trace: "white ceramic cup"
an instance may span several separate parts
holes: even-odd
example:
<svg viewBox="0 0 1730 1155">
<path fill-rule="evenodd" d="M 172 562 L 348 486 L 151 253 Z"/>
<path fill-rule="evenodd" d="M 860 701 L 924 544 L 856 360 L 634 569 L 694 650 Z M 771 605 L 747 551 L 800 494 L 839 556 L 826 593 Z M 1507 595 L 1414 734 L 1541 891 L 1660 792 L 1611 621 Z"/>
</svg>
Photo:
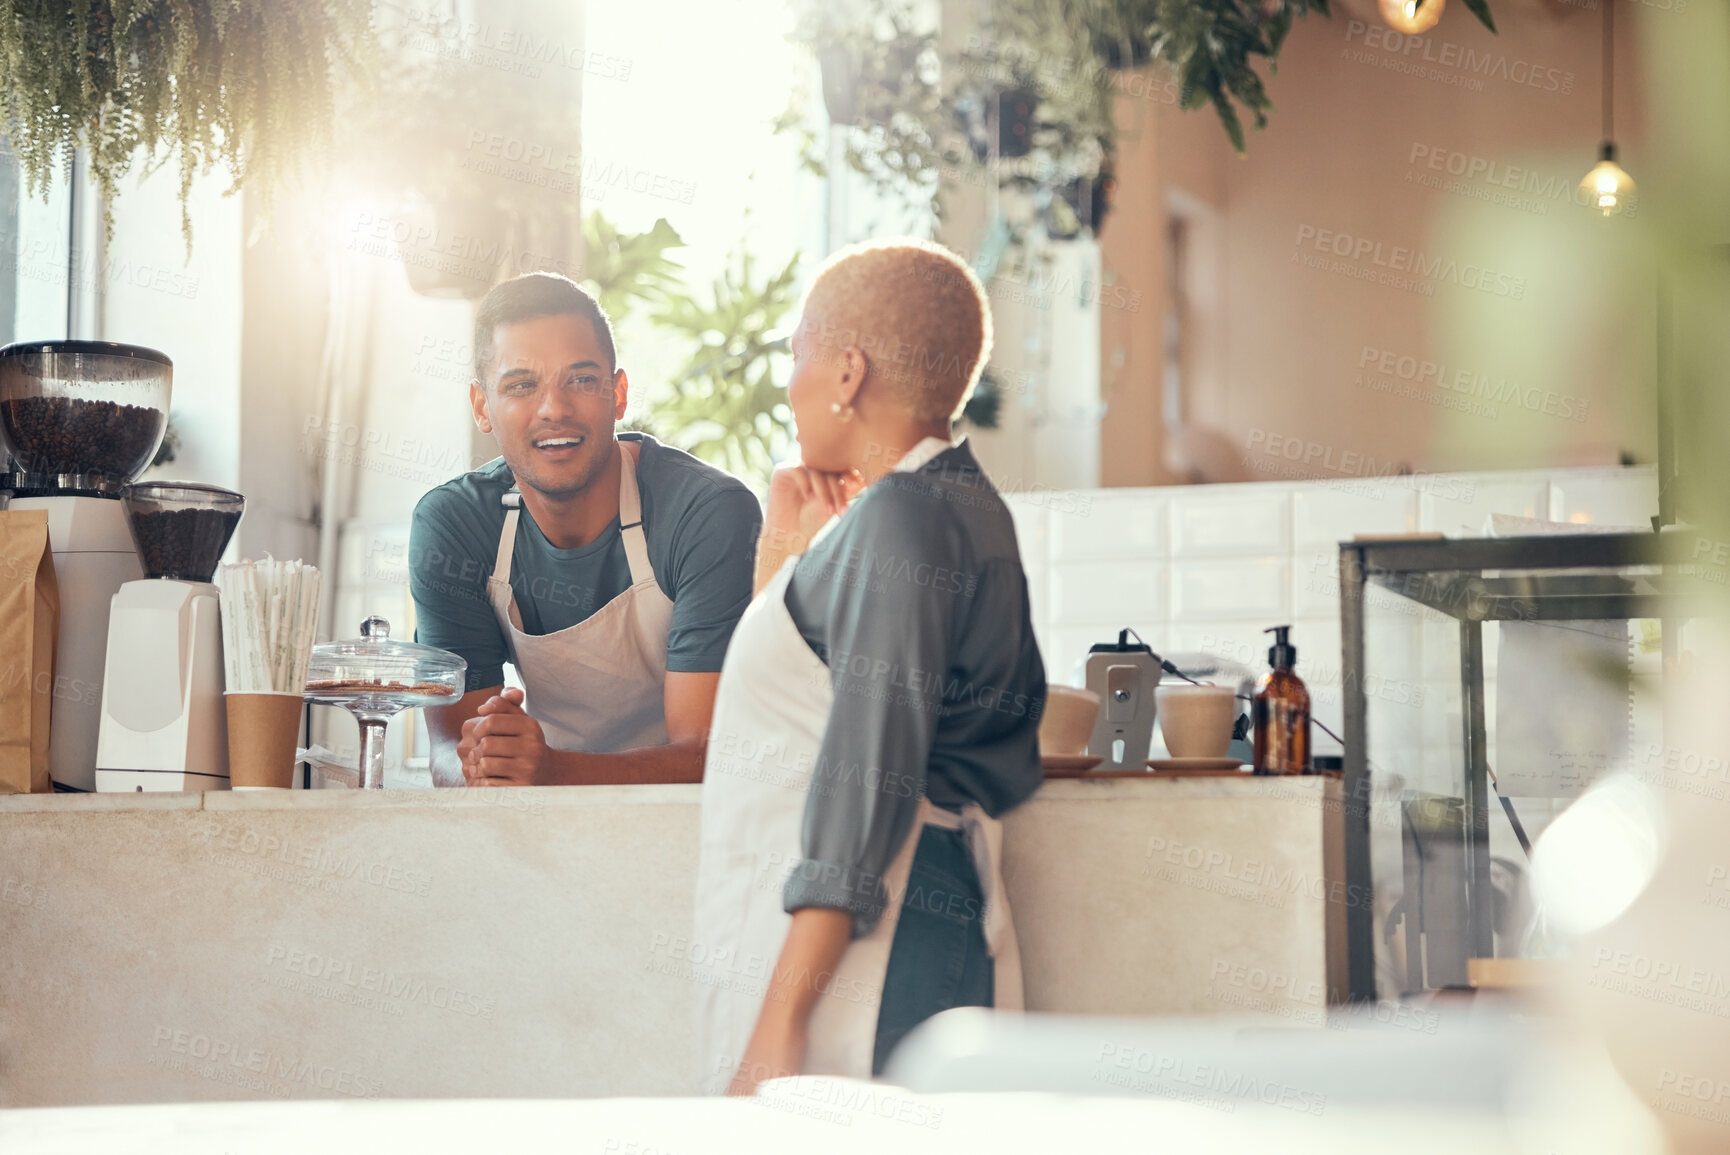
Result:
<svg viewBox="0 0 1730 1155">
<path fill-rule="evenodd" d="M 1174 758 L 1217 758 L 1225 756 L 1230 743 L 1232 727 L 1238 712 L 1234 687 L 1208 684 L 1169 683 L 1158 686 L 1156 693 L 1157 712 L 1167 748 Z"/>
<path fill-rule="evenodd" d="M 1050 684 L 1038 731 L 1039 750 L 1042 756 L 1071 756 L 1084 754 L 1102 704 L 1099 695 L 1092 691 Z"/>
</svg>

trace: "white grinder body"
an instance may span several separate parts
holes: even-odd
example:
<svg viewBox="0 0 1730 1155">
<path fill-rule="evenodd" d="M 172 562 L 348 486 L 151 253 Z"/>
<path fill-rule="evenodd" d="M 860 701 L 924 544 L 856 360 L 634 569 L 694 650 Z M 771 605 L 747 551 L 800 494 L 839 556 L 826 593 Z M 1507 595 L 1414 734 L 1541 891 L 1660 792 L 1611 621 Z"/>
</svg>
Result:
<svg viewBox="0 0 1730 1155">
<path fill-rule="evenodd" d="M 158 578 L 127 582 L 112 598 L 95 773 L 98 791 L 197 791 L 229 788 L 223 654 L 218 592 L 215 584 Z"/>
<path fill-rule="evenodd" d="M 81 791 L 93 790 L 111 600 L 124 583 L 142 578 L 142 571 L 119 499 L 85 494 L 13 498 L 7 507 L 14 510 L 40 509 L 48 511 L 50 544 L 61 606 L 55 661 L 55 677 L 49 751 L 51 777 L 55 783 Z"/>
</svg>

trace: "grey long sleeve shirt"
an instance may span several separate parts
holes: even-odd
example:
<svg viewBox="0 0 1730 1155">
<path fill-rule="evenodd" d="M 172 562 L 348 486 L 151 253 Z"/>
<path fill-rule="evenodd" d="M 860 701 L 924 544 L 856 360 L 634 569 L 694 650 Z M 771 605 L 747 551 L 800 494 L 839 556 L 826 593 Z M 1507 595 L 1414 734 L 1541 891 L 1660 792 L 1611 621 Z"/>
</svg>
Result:
<svg viewBox="0 0 1730 1155">
<path fill-rule="evenodd" d="M 835 695 L 805 808 L 801 860 L 784 887 L 785 910 L 814 906 L 849 910 L 857 938 L 874 928 L 888 901 L 883 876 L 915 822 L 920 796 L 953 811 L 972 800 L 994 817 L 1028 798 L 1042 782 L 1036 732 L 1046 693 L 1045 673 L 1032 628 L 1027 587 L 1010 513 L 964 443 L 937 455 L 917 471 L 890 474 L 866 490 L 834 529 L 800 558 L 787 590 L 786 605 L 804 640 L 827 666 Z"/>
</svg>

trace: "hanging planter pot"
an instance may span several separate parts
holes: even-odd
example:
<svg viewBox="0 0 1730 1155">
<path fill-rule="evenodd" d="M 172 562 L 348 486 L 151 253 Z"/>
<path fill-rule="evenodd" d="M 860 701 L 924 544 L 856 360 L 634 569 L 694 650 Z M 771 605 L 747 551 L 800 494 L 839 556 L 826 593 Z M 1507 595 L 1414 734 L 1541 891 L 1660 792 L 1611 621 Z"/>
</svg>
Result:
<svg viewBox="0 0 1730 1155">
<path fill-rule="evenodd" d="M 395 217 L 392 239 L 412 291 L 428 298 L 477 300 L 483 297 L 510 264 L 512 230 L 508 214 L 489 202 L 464 199 L 433 205 L 421 201 L 401 207 Z"/>
<path fill-rule="evenodd" d="M 982 371 L 974 390 L 958 419 L 980 430 L 996 430 L 999 426 L 1003 395 L 1002 388 L 989 368 Z"/>
<path fill-rule="evenodd" d="M 1108 157 L 1095 177 L 1079 177 L 1050 189 L 1044 200 L 1040 218 L 1047 235 L 1054 240 L 1072 240 L 1086 231 L 1097 237 L 1111 204 L 1111 197 L 1115 190 L 1115 177 Z"/>
<path fill-rule="evenodd" d="M 1152 59 L 1152 44 L 1143 34 L 1113 35 L 1096 29 L 1091 42 L 1095 55 L 1106 68 L 1115 71 L 1126 71 L 1142 67 Z"/>
<path fill-rule="evenodd" d="M 1027 156 L 1032 150 L 1035 115 L 1039 102 L 1039 92 L 1031 86 L 1001 91 L 996 98 L 998 154 L 1003 159 L 1015 159 Z"/>
<path fill-rule="evenodd" d="M 832 123 L 846 125 L 854 124 L 858 114 L 858 90 L 861 71 L 856 51 L 849 43 L 832 43 L 822 47 L 817 51 L 822 96 L 826 112 Z"/>
</svg>

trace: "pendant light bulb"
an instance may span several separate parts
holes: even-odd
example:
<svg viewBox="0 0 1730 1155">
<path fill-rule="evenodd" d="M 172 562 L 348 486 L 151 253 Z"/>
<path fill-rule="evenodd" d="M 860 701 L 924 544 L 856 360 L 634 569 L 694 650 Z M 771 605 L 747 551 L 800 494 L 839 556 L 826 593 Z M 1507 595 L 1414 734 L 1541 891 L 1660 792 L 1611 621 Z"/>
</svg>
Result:
<svg viewBox="0 0 1730 1155">
<path fill-rule="evenodd" d="M 1617 163 L 1613 129 L 1614 91 L 1614 56 L 1613 5 L 1611 0 L 1599 0 L 1603 10 L 1602 33 L 1602 104 L 1603 142 L 1600 153 L 1600 162 L 1587 173 L 1580 186 L 1580 201 L 1597 208 L 1604 217 L 1631 211 L 1637 190 L 1634 181 Z"/>
<path fill-rule="evenodd" d="M 1628 211 L 1631 207 L 1637 192 L 1635 181 L 1616 163 L 1614 144 L 1606 143 L 1603 148 L 1600 162 L 1586 175 L 1580 186 L 1581 201 L 1596 208 L 1606 217 Z"/>
<path fill-rule="evenodd" d="M 1407 34 L 1415 34 L 1427 31 L 1435 26 L 1442 16 L 1445 0 L 1379 0 L 1379 9 L 1384 23 L 1397 31 Z"/>
</svg>

